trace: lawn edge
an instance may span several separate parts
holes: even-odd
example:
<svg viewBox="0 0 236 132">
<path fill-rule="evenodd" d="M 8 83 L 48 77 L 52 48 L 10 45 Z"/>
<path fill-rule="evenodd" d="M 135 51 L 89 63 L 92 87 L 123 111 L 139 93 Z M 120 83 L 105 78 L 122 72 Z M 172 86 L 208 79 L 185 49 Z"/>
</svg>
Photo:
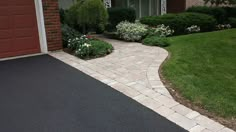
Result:
<svg viewBox="0 0 236 132">
<path fill-rule="evenodd" d="M 160 79 L 163 84 L 170 93 L 171 95 L 174 99 L 175 100 L 181 104 L 193 110 L 198 112 L 202 115 L 206 116 L 211 119 L 222 124 L 223 125 L 232 129 L 235 131 L 236 131 L 236 120 L 224 118 L 214 113 L 210 112 L 203 107 L 202 105 L 198 104 L 196 104 L 187 99 L 182 96 L 180 91 L 172 84 L 170 80 L 166 79 L 163 73 L 163 68 L 165 64 L 169 61 L 170 61 L 171 55 L 172 57 L 171 52 L 165 49 L 168 53 L 168 55 L 161 65 L 158 71 L 158 73 L 160 77 Z"/>
</svg>

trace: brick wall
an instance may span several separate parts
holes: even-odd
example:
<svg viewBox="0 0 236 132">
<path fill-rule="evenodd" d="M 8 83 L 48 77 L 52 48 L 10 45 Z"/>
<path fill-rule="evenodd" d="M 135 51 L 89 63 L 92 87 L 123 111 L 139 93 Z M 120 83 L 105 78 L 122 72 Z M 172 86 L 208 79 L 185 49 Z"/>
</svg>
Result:
<svg viewBox="0 0 236 132">
<path fill-rule="evenodd" d="M 186 9 L 193 6 L 203 6 L 204 5 L 204 1 L 202 0 L 187 0 L 186 3 Z"/>
<path fill-rule="evenodd" d="M 186 1 L 189 1 L 187 0 L 167 0 L 167 12 L 170 13 L 179 13 L 185 11 L 186 5 Z"/>
<path fill-rule="evenodd" d="M 59 8 L 58 4 L 58 0 L 42 0 L 43 4 L 44 15 L 45 23 L 46 32 L 48 48 L 49 51 L 58 50 L 62 49 L 62 38 L 60 22 Z"/>
</svg>

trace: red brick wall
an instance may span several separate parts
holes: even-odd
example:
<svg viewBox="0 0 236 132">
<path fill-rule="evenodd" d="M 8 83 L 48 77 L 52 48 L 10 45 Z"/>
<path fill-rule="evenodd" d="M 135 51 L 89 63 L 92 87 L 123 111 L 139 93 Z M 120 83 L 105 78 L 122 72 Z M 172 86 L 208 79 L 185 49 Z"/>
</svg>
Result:
<svg viewBox="0 0 236 132">
<path fill-rule="evenodd" d="M 185 11 L 186 7 L 186 0 L 167 0 L 167 12 L 170 13 L 179 13 Z"/>
<path fill-rule="evenodd" d="M 43 4 L 44 15 L 45 23 L 46 32 L 48 48 L 49 51 L 58 50 L 62 49 L 62 38 L 60 22 L 59 8 L 58 4 L 58 0 L 42 0 Z"/>
</svg>

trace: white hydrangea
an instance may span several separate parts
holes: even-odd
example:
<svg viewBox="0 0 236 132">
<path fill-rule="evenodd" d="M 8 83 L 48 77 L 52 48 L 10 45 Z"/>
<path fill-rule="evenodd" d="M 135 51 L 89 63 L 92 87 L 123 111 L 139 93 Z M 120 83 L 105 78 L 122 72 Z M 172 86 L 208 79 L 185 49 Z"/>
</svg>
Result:
<svg viewBox="0 0 236 132">
<path fill-rule="evenodd" d="M 196 32 L 194 33 L 199 32 L 201 31 L 200 27 L 196 25 L 192 25 L 192 26 L 186 28 L 186 31 L 189 33 L 193 33 Z"/>
<path fill-rule="evenodd" d="M 116 26 L 117 30 L 117 32 L 120 38 L 128 41 L 140 41 L 144 35 L 145 36 L 147 33 L 147 26 L 140 23 L 131 23 L 126 21 L 122 21 L 124 22 L 121 22 Z"/>
</svg>

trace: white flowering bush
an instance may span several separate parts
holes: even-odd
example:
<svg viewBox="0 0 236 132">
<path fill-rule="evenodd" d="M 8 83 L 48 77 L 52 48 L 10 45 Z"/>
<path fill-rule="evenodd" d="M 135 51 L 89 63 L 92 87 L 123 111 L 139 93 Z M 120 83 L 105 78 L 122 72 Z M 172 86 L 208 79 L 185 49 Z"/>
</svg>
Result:
<svg viewBox="0 0 236 132">
<path fill-rule="evenodd" d="M 85 35 L 81 35 L 83 36 L 73 38 L 68 40 L 68 44 L 67 47 L 72 50 L 76 50 L 77 49 L 82 45 L 85 43 L 89 43 L 90 39 L 91 38 L 89 38 Z"/>
<path fill-rule="evenodd" d="M 143 24 L 139 23 L 131 23 L 126 21 L 122 21 L 124 22 L 120 22 L 116 27 L 117 29 L 117 33 L 120 38 L 127 41 L 139 41 L 146 35 L 148 30 L 147 31 L 147 26 Z"/>
<path fill-rule="evenodd" d="M 173 35 L 174 32 L 175 31 L 169 28 L 171 27 L 167 26 L 163 25 L 165 24 L 160 24 L 162 25 L 158 25 L 157 27 L 150 27 L 148 33 L 149 37 L 150 36 L 165 37 Z"/>
<path fill-rule="evenodd" d="M 167 26 L 166 26 L 163 24 L 159 25 L 155 28 L 155 29 L 154 33 L 158 35 L 160 37 L 164 37 L 171 36 L 174 32 L 175 31 L 169 28 L 171 27 Z"/>
<path fill-rule="evenodd" d="M 219 30 L 230 29 L 232 26 L 229 24 L 219 24 L 215 27 Z"/>
<path fill-rule="evenodd" d="M 193 33 L 200 32 L 201 31 L 200 27 L 196 25 L 192 25 L 192 26 L 186 28 L 186 32 L 189 33 Z"/>
<path fill-rule="evenodd" d="M 67 46 L 74 55 L 80 58 L 85 59 L 94 58 L 107 55 L 113 51 L 113 49 L 112 45 L 103 41 L 95 39 L 88 35 L 81 35 L 83 36 L 73 38 L 68 40 L 68 46 Z"/>
<path fill-rule="evenodd" d="M 77 49 L 75 51 L 75 55 L 82 58 L 88 58 L 92 51 L 91 48 L 92 50 L 91 46 L 93 46 L 89 43 L 84 43 L 80 45 L 79 45 Z"/>
</svg>

